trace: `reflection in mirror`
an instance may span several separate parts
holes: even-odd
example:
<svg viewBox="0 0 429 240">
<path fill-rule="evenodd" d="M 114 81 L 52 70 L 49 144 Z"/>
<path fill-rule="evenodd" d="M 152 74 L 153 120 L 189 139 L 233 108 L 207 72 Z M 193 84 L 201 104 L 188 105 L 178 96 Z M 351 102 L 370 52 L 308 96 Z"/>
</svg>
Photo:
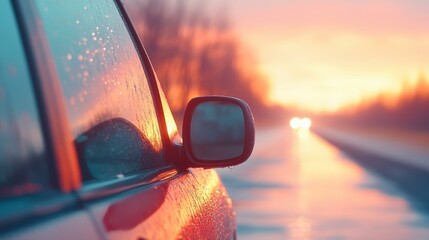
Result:
<svg viewBox="0 0 429 240">
<path fill-rule="evenodd" d="M 142 170 L 157 167 L 152 160 L 156 157 L 158 153 L 147 138 L 141 133 L 139 129 L 130 122 L 122 118 L 114 118 L 98 124 L 76 138 L 75 142 L 81 165 L 83 181 L 98 179 L 99 180 L 105 179 L 120 178 L 126 174 Z"/>
<path fill-rule="evenodd" d="M 200 103 L 193 112 L 191 123 L 191 145 L 192 151 L 195 157 L 201 160 L 225 160 L 239 157 L 243 153 L 245 138 L 245 131 L 243 111 L 238 104 L 212 101 Z"/>
</svg>

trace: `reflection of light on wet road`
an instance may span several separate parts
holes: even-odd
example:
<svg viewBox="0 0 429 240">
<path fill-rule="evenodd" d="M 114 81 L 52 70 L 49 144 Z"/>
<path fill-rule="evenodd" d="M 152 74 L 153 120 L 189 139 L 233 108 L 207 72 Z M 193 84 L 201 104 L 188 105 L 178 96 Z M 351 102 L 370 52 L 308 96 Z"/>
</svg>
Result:
<svg viewBox="0 0 429 240">
<path fill-rule="evenodd" d="M 336 149 L 308 131 L 303 133 L 290 130 L 289 126 L 282 128 L 258 131 L 256 148 L 251 159 L 243 165 L 235 168 L 231 171 L 227 169 L 220 172 L 233 200 L 237 214 L 238 232 L 239 238 L 246 239 L 383 239 L 429 239 L 429 233 L 429 218 L 412 209 L 401 193 L 389 182 L 370 173 L 353 162 Z"/>
</svg>

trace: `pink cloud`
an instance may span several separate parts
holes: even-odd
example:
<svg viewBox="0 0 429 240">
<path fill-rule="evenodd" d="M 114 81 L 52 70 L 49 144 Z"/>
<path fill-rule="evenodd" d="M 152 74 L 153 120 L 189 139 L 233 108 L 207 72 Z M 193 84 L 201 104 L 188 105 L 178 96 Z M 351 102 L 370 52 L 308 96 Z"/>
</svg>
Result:
<svg viewBox="0 0 429 240">
<path fill-rule="evenodd" d="M 267 5 L 255 4 L 250 3 L 246 5 L 237 3 L 233 4 L 233 14 L 237 14 L 234 18 L 239 26 L 251 31 L 251 29 L 265 31 L 270 29 L 287 33 L 293 33 L 311 30 L 324 31 L 345 31 L 358 32 L 364 34 L 400 34 L 404 33 L 425 34 L 429 28 L 429 3 L 425 4 L 410 3 L 406 1 L 390 0 L 372 1 L 366 0 L 358 1 L 354 0 L 350 1 L 339 0 L 313 1 L 297 1 L 276 1 L 268 2 Z"/>
</svg>

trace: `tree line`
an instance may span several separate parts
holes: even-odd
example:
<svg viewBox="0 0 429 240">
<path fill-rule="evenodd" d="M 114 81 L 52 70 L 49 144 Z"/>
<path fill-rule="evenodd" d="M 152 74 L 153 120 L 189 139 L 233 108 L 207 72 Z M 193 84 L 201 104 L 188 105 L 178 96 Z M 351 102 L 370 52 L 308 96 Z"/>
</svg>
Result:
<svg viewBox="0 0 429 240">
<path fill-rule="evenodd" d="M 132 20 L 151 60 L 176 120 L 181 120 L 185 106 L 191 98 L 202 95 L 227 95 L 239 97 L 248 103 L 254 113 L 256 122 L 260 124 L 274 122 L 283 119 L 285 108 L 278 106 L 269 105 L 266 100 L 269 90 L 268 80 L 257 70 L 257 63 L 250 50 L 244 48 L 231 27 L 228 17 L 222 9 L 216 14 L 209 14 L 203 1 L 197 2 L 193 5 L 185 1 L 150 0 L 128 2 Z"/>
</svg>

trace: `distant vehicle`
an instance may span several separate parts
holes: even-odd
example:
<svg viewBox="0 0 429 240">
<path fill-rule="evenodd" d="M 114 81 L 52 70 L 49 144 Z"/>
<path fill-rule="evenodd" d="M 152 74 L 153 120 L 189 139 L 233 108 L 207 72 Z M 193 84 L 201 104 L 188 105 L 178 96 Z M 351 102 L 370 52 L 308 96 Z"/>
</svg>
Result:
<svg viewBox="0 0 429 240">
<path fill-rule="evenodd" d="M 312 124 L 312 121 L 308 118 L 306 117 L 302 118 L 294 117 L 290 120 L 289 124 L 292 129 L 297 130 L 309 130 Z"/>
<path fill-rule="evenodd" d="M 235 239 L 236 223 L 231 200 L 217 174 L 212 168 L 232 166 L 244 162 L 251 154 L 254 143 L 254 126 L 252 114 L 247 104 L 237 98 L 218 96 L 199 97 L 191 100 L 185 111 L 182 140 L 148 57 L 135 32 L 120 0 L 81 0 L 67 1 L 45 0 L 0 0 L 0 33 L 2 37 L 0 48 L 0 239 L 231 239 Z"/>
</svg>

